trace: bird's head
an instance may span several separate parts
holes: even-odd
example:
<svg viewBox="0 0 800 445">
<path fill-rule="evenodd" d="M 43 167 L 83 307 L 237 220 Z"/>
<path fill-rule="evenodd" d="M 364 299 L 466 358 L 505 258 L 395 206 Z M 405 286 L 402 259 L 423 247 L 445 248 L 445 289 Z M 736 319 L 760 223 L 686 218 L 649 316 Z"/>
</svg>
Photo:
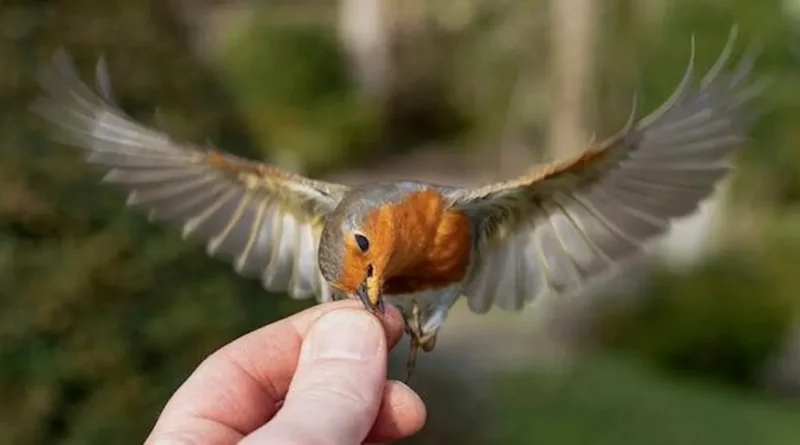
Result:
<svg viewBox="0 0 800 445">
<path fill-rule="evenodd" d="M 378 308 L 382 300 L 382 290 L 386 279 L 396 272 L 398 247 L 396 230 L 393 226 L 391 207 L 379 193 L 371 193 L 365 191 L 349 197 L 342 201 L 337 209 L 328 217 L 321 236 L 318 254 L 319 265 L 323 277 L 335 288 L 350 295 L 357 296 L 366 305 L 374 310 Z"/>
</svg>

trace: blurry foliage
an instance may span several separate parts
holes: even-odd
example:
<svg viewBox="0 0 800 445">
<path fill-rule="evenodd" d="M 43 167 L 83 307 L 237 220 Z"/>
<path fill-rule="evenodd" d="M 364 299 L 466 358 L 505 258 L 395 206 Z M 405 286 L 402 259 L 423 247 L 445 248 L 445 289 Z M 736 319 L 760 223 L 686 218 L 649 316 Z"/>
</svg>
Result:
<svg viewBox="0 0 800 445">
<path fill-rule="evenodd" d="M 792 275 L 778 277 L 784 264 L 791 264 L 792 255 L 772 255 L 767 259 L 748 251 L 729 251 L 688 272 L 656 271 L 649 286 L 634 302 L 611 305 L 599 329 L 599 334 L 608 346 L 625 350 L 670 369 L 720 379 L 734 384 L 752 387 L 759 385 L 764 365 L 781 347 L 800 308 Z M 793 244 L 792 248 L 799 249 L 800 244 Z"/>
<path fill-rule="evenodd" d="M 56 46 L 64 46 L 75 56 L 86 79 L 91 80 L 91 66 L 101 54 L 106 54 L 119 102 L 132 114 L 148 122 L 156 105 L 164 109 L 177 136 L 201 142 L 207 136 L 237 154 L 253 156 L 255 145 L 242 125 L 243 120 L 214 77 L 192 55 L 185 34 L 162 1 L 110 1 L 102 4 L 79 0 L 42 2 L 4 1 L 0 13 L 4 36 L 0 43 L 0 96 L 4 110 L 0 120 L 0 279 L 0 443 L 20 445 L 38 443 L 90 444 L 141 443 L 169 395 L 206 355 L 239 335 L 309 304 L 266 293 L 257 282 L 238 279 L 228 265 L 207 258 L 202 247 L 180 241 L 178 231 L 149 225 L 141 216 L 123 209 L 124 195 L 98 183 L 99 176 L 85 166 L 78 152 L 50 142 L 27 110 L 39 91 L 33 81 L 36 67 L 47 60 Z"/>
<path fill-rule="evenodd" d="M 429 19 L 438 25 L 433 36 L 440 46 L 437 71 L 447 86 L 452 101 L 460 112 L 470 117 L 469 125 L 459 141 L 468 149 L 496 151 L 501 143 L 517 143 L 525 145 L 539 157 L 544 154 L 542 141 L 546 132 L 549 91 L 548 85 L 549 65 L 549 16 L 546 10 L 548 2 L 541 0 L 518 0 L 450 2 L 436 0 L 427 2 Z"/>
<path fill-rule="evenodd" d="M 217 50 L 217 62 L 229 88 L 241 105 L 254 134 L 270 156 L 291 164 L 301 161 L 304 171 L 312 173 L 338 166 L 360 154 L 364 155 L 377 141 L 381 130 L 378 110 L 356 95 L 348 73 L 349 69 L 333 28 L 315 23 L 285 25 L 268 16 L 268 10 L 261 15 L 256 15 L 241 26 L 234 36 L 226 39 L 226 44 Z"/>
<path fill-rule="evenodd" d="M 392 46 L 391 50 L 398 61 L 391 74 L 392 82 L 384 102 L 371 100 L 360 94 L 349 71 L 351 67 L 339 42 L 333 11 L 336 3 L 329 3 L 309 19 L 296 18 L 298 12 L 284 6 L 275 8 L 268 4 L 254 6 L 252 14 L 229 25 L 230 31 L 216 46 L 214 59 L 231 92 L 244 111 L 249 125 L 265 152 L 285 166 L 313 174 L 354 163 L 358 165 L 380 161 L 381 155 L 408 150 L 430 140 L 447 140 L 458 136 L 468 123 L 468 118 L 451 100 L 446 77 L 441 74 L 450 65 L 445 41 L 429 33 L 403 39 Z"/>
</svg>

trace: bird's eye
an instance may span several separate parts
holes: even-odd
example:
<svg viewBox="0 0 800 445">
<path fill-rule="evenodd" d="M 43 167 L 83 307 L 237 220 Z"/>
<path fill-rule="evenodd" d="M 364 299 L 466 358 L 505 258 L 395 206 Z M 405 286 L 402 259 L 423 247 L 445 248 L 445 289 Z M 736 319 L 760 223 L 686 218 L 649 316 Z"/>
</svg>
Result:
<svg viewBox="0 0 800 445">
<path fill-rule="evenodd" d="M 355 234 L 355 239 L 358 246 L 361 251 L 365 253 L 369 250 L 369 245 L 370 247 L 369 241 L 366 237 L 360 234 Z"/>
</svg>

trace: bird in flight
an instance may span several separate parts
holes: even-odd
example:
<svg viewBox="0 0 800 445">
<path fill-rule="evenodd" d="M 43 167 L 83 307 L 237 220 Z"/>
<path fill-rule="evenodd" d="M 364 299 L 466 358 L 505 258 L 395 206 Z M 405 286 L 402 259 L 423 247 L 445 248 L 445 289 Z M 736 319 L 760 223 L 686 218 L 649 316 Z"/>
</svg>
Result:
<svg viewBox="0 0 800 445">
<path fill-rule="evenodd" d="M 105 63 L 97 63 L 97 94 L 81 81 L 67 53 L 60 49 L 39 77 L 44 93 L 32 109 L 50 123 L 54 137 L 84 150 L 86 161 L 104 168 L 106 181 L 124 188 L 129 206 L 148 213 L 149 219 L 181 229 L 183 238 L 206 244 L 208 255 L 229 262 L 239 275 L 260 280 L 266 290 L 287 293 L 294 298 L 314 298 L 320 303 L 342 298 L 357 298 L 373 313 L 380 314 L 388 303 L 396 306 L 404 316 L 411 347 L 407 365 L 410 378 L 419 348 L 430 352 L 452 306 L 462 298 L 473 313 L 487 313 L 493 306 L 516 312 L 541 296 L 574 293 L 614 271 L 622 261 L 640 253 L 647 242 L 665 233 L 674 219 L 692 214 L 731 168 L 730 155 L 745 142 L 752 115 L 747 108 L 756 91 L 746 81 L 754 63 L 755 51 L 749 51 L 732 70 L 728 68 L 737 34 L 734 26 L 718 60 L 698 83 L 694 71 L 694 37 L 686 73 L 670 97 L 654 112 L 638 120 L 635 102 L 627 123 L 616 135 L 586 148 L 580 155 L 535 168 L 525 176 L 472 188 L 406 181 L 349 186 L 304 177 L 266 164 L 205 147 L 175 142 L 165 132 L 143 125 L 125 114 L 113 99 Z"/>
</svg>

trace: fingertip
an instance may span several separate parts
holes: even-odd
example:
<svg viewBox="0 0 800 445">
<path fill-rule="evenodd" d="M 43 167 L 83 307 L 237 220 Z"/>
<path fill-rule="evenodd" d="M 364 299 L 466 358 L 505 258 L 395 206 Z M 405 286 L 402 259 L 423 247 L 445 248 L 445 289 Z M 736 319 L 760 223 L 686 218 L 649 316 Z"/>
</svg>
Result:
<svg viewBox="0 0 800 445">
<path fill-rule="evenodd" d="M 310 327 L 302 345 L 296 371 L 291 382 L 282 407 L 272 420 L 247 437 L 247 443 L 284 443 L 290 440 L 294 443 L 361 443 L 373 424 L 381 406 L 385 384 L 387 347 L 384 330 L 379 319 L 363 309 L 343 308 L 325 313 Z"/>
<path fill-rule="evenodd" d="M 388 349 L 393 348 L 403 337 L 405 330 L 405 322 L 399 309 L 395 306 L 387 302 L 385 305 L 386 311 L 382 314 L 374 314 L 375 318 L 380 322 L 386 334 L 387 345 Z M 357 310 L 364 314 L 369 314 L 362 304 L 354 299 L 345 299 L 318 305 L 306 311 L 314 317 L 306 315 L 298 319 L 298 325 L 304 327 L 298 331 L 303 331 L 312 325 L 319 318 L 332 312 L 343 310 Z"/>
<path fill-rule="evenodd" d="M 389 349 L 392 349 L 403 337 L 405 329 L 405 323 L 402 314 L 398 308 L 391 304 L 386 304 L 386 313 L 379 317 L 382 324 L 385 330 L 387 339 L 387 345 Z"/>
<path fill-rule="evenodd" d="M 367 442 L 380 442 L 397 440 L 409 437 L 417 433 L 424 427 L 427 416 L 427 410 L 424 403 L 417 393 L 400 381 L 392 380 L 386 383 L 384 390 L 384 395 L 378 415 L 372 429 L 367 437 Z"/>
</svg>

